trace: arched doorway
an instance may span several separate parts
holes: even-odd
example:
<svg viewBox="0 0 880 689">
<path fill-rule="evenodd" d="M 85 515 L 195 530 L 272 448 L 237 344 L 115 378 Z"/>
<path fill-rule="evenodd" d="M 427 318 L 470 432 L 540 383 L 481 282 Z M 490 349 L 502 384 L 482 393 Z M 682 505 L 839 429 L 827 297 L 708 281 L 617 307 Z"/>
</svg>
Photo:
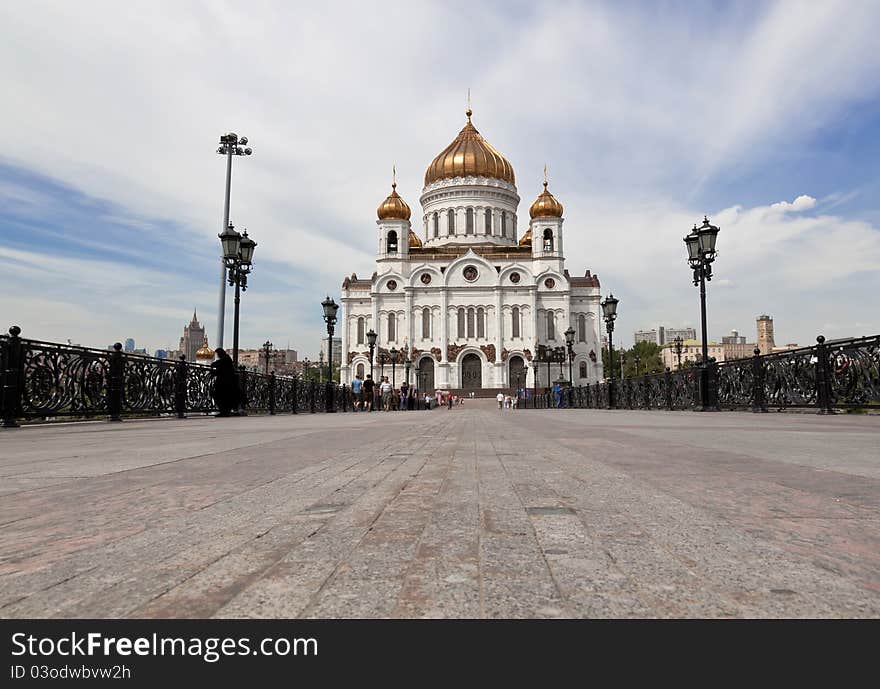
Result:
<svg viewBox="0 0 880 689">
<path fill-rule="evenodd" d="M 428 392 L 433 393 L 435 388 L 434 383 L 434 360 L 429 357 L 424 357 L 418 362 L 417 375 L 417 385 L 422 393 Z"/>
<path fill-rule="evenodd" d="M 526 388 L 526 373 L 525 364 L 523 358 L 519 356 L 514 356 L 509 359 L 509 386 L 515 390 Z"/>
<path fill-rule="evenodd" d="M 465 389 L 479 389 L 482 387 L 481 378 L 481 373 L 482 365 L 479 356 L 473 353 L 469 353 L 464 356 L 461 361 L 461 387 Z"/>
</svg>

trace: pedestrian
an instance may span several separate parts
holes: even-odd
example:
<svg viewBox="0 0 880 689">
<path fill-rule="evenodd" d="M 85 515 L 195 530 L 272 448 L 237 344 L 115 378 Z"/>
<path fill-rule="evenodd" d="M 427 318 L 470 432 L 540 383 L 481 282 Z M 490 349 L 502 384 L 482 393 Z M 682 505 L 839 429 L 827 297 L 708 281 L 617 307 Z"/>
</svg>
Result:
<svg viewBox="0 0 880 689">
<path fill-rule="evenodd" d="M 232 415 L 232 410 L 238 408 L 239 396 L 238 376 L 235 370 L 233 361 L 227 352 L 222 347 L 215 350 L 217 358 L 211 365 L 211 375 L 214 379 L 213 397 L 218 408 L 218 417 L 228 417 Z"/>
<path fill-rule="evenodd" d="M 400 410 L 407 410 L 409 401 L 408 399 L 409 393 L 409 384 L 405 381 L 400 384 Z"/>
<path fill-rule="evenodd" d="M 562 386 L 558 382 L 553 385 L 553 392 L 555 396 L 556 400 L 556 408 L 562 408 Z"/>
<path fill-rule="evenodd" d="M 380 391 L 382 399 L 383 408 L 386 412 L 391 410 L 393 387 L 389 381 L 387 376 L 384 376 L 380 385 Z"/>
<path fill-rule="evenodd" d="M 447 407 L 450 411 L 451 410 L 453 405 L 453 396 L 450 394 L 448 394 L 447 399 Z"/>
<path fill-rule="evenodd" d="M 363 393 L 364 411 L 373 411 L 374 401 L 374 382 L 371 374 L 367 374 L 363 384 Z"/>
<path fill-rule="evenodd" d="M 362 395 L 364 382 L 361 378 L 357 373 L 351 385 L 351 390 L 354 400 L 354 411 L 361 411 L 362 399 Z"/>
<path fill-rule="evenodd" d="M 503 392 L 498 391 L 500 392 L 496 395 L 496 399 L 498 403 L 498 408 L 501 409 L 503 408 L 503 404 L 505 399 Z"/>
</svg>

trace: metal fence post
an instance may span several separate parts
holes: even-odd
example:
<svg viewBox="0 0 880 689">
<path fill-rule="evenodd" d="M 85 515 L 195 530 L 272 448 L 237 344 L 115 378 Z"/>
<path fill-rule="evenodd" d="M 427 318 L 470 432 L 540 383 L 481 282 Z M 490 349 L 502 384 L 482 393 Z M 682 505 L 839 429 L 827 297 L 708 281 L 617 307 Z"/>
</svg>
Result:
<svg viewBox="0 0 880 689">
<path fill-rule="evenodd" d="M 8 428 L 15 428 L 20 426 L 17 419 L 22 413 L 22 400 L 24 377 L 24 360 L 20 336 L 21 329 L 18 325 L 9 327 L 10 337 L 0 343 L 0 398 L 0 409 L 2 409 L 3 427 Z"/>
<path fill-rule="evenodd" d="M 668 410 L 673 410 L 673 387 L 671 371 L 669 367 L 666 367 L 664 373 L 665 395 L 665 405 Z"/>
<path fill-rule="evenodd" d="M 274 371 L 271 371 L 269 377 L 269 415 L 275 415 L 276 399 L 276 376 Z"/>
<path fill-rule="evenodd" d="M 759 349 L 756 347 L 753 352 L 752 368 L 753 380 L 752 403 L 752 411 L 755 413 L 765 413 L 768 411 L 766 405 L 764 360 Z"/>
<path fill-rule="evenodd" d="M 175 382 L 175 408 L 178 418 L 182 419 L 186 418 L 185 412 L 186 408 L 187 377 L 188 369 L 186 362 L 186 356 L 181 354 L 178 361 L 175 366 L 176 371 Z"/>
<path fill-rule="evenodd" d="M 292 399 L 291 406 L 291 412 L 296 415 L 298 412 L 298 379 L 295 374 L 292 381 L 292 390 L 291 395 Z"/>
<path fill-rule="evenodd" d="M 316 408 L 316 384 L 314 380 L 310 380 L 309 384 L 310 388 L 309 392 L 310 402 L 310 412 L 315 414 Z"/>
<path fill-rule="evenodd" d="M 115 422 L 121 421 L 121 415 L 123 400 L 124 369 L 125 365 L 124 357 L 122 353 L 122 344 L 118 342 L 113 345 L 114 351 L 110 353 L 109 358 L 108 405 L 108 409 L 110 416 L 110 421 Z"/>
<path fill-rule="evenodd" d="M 819 409 L 818 414 L 835 414 L 832 404 L 832 400 L 830 372 L 829 352 L 828 348 L 825 344 L 825 339 L 823 335 L 818 335 L 817 340 L 817 393 Z"/>
</svg>

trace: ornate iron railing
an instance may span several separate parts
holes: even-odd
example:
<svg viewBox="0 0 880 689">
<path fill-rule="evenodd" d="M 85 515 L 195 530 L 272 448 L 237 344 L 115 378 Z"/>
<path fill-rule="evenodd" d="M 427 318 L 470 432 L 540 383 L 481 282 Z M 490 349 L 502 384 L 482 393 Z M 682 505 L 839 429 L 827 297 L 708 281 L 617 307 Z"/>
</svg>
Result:
<svg viewBox="0 0 880 689">
<path fill-rule="evenodd" d="M 827 342 L 821 335 L 816 339 L 818 345 L 710 365 L 708 372 L 710 384 L 716 386 L 719 409 L 749 409 L 756 411 L 802 407 L 829 413 L 837 409 L 880 409 L 880 335 Z M 685 410 L 701 407 L 700 368 L 694 367 L 673 372 L 668 371 L 563 390 L 563 404 L 559 404 L 554 392 L 545 389 L 520 391 L 517 408 L 611 408 L 609 400 L 614 399 L 613 409 L 630 409 Z"/>
<path fill-rule="evenodd" d="M 16 426 L 18 419 L 89 418 L 108 416 L 115 421 L 127 416 L 175 414 L 182 418 L 188 413 L 208 413 L 218 410 L 213 397 L 214 382 L 209 366 L 182 360 L 174 361 L 124 353 L 119 345 L 109 351 L 20 338 L 20 328 L 13 326 L 7 335 L 0 336 L 0 408 L 4 426 Z M 242 369 L 239 373 L 239 387 L 242 393 L 242 408 L 255 412 L 325 412 L 329 406 L 336 411 L 353 411 L 353 400 L 349 387 L 332 384 L 308 382 L 295 378 L 249 372 Z"/>
</svg>

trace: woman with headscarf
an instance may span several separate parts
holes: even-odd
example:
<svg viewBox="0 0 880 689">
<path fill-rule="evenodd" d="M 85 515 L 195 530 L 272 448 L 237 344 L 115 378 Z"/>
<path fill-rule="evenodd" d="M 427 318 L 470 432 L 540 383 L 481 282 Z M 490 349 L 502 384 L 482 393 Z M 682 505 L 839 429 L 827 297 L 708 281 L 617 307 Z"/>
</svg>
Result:
<svg viewBox="0 0 880 689">
<path fill-rule="evenodd" d="M 219 412 L 216 416 L 225 417 L 231 416 L 232 410 L 237 408 L 239 399 L 238 378 L 232 359 L 224 349 L 218 347 L 215 351 L 217 358 L 211 365 L 211 375 L 215 378 L 213 396 Z"/>
</svg>

